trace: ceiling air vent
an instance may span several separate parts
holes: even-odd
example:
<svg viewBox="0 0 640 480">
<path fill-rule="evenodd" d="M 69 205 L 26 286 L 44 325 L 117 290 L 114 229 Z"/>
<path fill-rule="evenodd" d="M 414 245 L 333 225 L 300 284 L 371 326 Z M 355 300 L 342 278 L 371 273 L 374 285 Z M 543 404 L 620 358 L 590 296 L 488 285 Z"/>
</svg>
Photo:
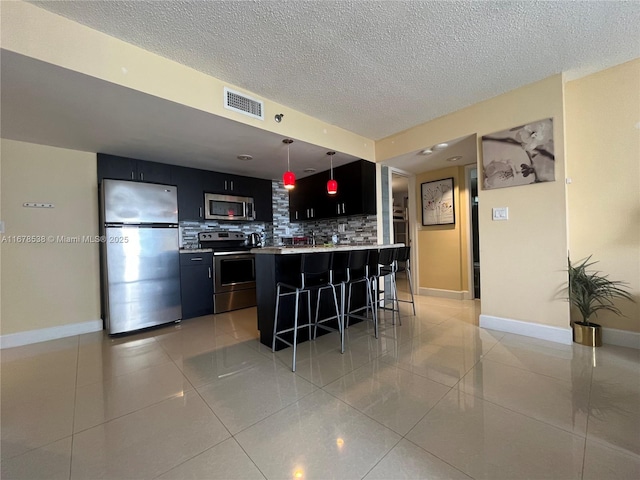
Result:
<svg viewBox="0 0 640 480">
<path fill-rule="evenodd" d="M 264 106 L 263 102 L 252 98 L 238 92 L 232 90 L 224 86 L 224 107 L 242 114 L 247 115 L 264 121 Z"/>
</svg>

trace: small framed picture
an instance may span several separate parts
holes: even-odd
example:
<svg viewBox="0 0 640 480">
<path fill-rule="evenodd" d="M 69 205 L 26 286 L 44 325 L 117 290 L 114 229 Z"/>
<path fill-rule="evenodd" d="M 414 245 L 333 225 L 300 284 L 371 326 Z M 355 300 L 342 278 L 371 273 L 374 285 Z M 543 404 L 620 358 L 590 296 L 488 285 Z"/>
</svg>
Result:
<svg viewBox="0 0 640 480">
<path fill-rule="evenodd" d="M 454 181 L 453 177 L 440 180 L 422 183 L 421 188 L 422 216 L 422 226 L 455 224 L 455 218 L 454 197 L 453 193 Z"/>
</svg>

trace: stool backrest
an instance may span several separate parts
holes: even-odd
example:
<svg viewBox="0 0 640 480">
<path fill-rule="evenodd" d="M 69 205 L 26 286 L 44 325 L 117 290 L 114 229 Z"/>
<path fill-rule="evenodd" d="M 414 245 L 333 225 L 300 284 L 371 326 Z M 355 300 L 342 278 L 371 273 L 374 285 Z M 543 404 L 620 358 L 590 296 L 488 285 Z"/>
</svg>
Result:
<svg viewBox="0 0 640 480">
<path fill-rule="evenodd" d="M 379 275 L 379 249 L 369 249 L 368 252 L 368 269 L 367 276 L 371 277 Z"/>
<path fill-rule="evenodd" d="M 328 283 L 330 280 L 330 273 L 332 256 L 332 252 L 320 252 L 316 253 L 306 253 L 302 254 L 301 263 L 301 268 L 302 288 L 310 286 Z"/>
<path fill-rule="evenodd" d="M 410 255 L 410 247 L 406 246 L 404 247 L 399 247 L 398 250 L 397 257 L 397 261 L 401 262 L 405 262 L 409 259 Z"/>
<path fill-rule="evenodd" d="M 369 258 L 369 250 L 353 250 L 349 252 L 348 265 L 348 281 L 352 281 L 366 278 L 367 274 L 367 269 Z"/>
<path fill-rule="evenodd" d="M 379 258 L 378 261 L 379 265 L 386 267 L 392 267 L 396 259 L 397 255 L 398 247 L 391 247 L 389 248 L 384 248 L 380 250 Z"/>
<path fill-rule="evenodd" d="M 331 283 L 337 284 L 344 281 L 348 281 L 348 264 L 350 255 L 350 251 L 336 251 L 332 252 L 331 269 Z"/>
</svg>

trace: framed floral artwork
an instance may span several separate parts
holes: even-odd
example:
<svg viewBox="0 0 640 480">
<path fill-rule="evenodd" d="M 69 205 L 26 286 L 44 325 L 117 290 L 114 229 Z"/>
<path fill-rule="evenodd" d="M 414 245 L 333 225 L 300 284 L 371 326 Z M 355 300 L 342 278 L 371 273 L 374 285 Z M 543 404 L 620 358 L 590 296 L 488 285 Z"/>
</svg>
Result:
<svg viewBox="0 0 640 480">
<path fill-rule="evenodd" d="M 440 180 L 422 183 L 421 185 L 422 217 L 422 226 L 455 224 L 454 194 L 454 179 L 452 177 Z"/>
<path fill-rule="evenodd" d="M 483 189 L 491 189 L 524 185 L 544 182 L 555 181 L 555 163 L 553 133 L 553 118 L 549 118 L 488 135 L 482 136 L 483 164 Z"/>
</svg>

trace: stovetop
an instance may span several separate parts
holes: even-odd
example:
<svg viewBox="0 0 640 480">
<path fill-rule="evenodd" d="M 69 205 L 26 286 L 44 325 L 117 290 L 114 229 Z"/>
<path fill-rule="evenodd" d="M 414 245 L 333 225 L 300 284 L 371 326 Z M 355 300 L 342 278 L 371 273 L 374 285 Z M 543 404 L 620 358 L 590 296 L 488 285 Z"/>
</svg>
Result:
<svg viewBox="0 0 640 480">
<path fill-rule="evenodd" d="M 200 248 L 209 248 L 213 249 L 214 254 L 222 254 L 245 253 L 253 247 L 247 244 L 247 235 L 241 232 L 217 231 L 208 231 L 206 232 L 200 232 L 198 235 L 199 244 Z"/>
</svg>

